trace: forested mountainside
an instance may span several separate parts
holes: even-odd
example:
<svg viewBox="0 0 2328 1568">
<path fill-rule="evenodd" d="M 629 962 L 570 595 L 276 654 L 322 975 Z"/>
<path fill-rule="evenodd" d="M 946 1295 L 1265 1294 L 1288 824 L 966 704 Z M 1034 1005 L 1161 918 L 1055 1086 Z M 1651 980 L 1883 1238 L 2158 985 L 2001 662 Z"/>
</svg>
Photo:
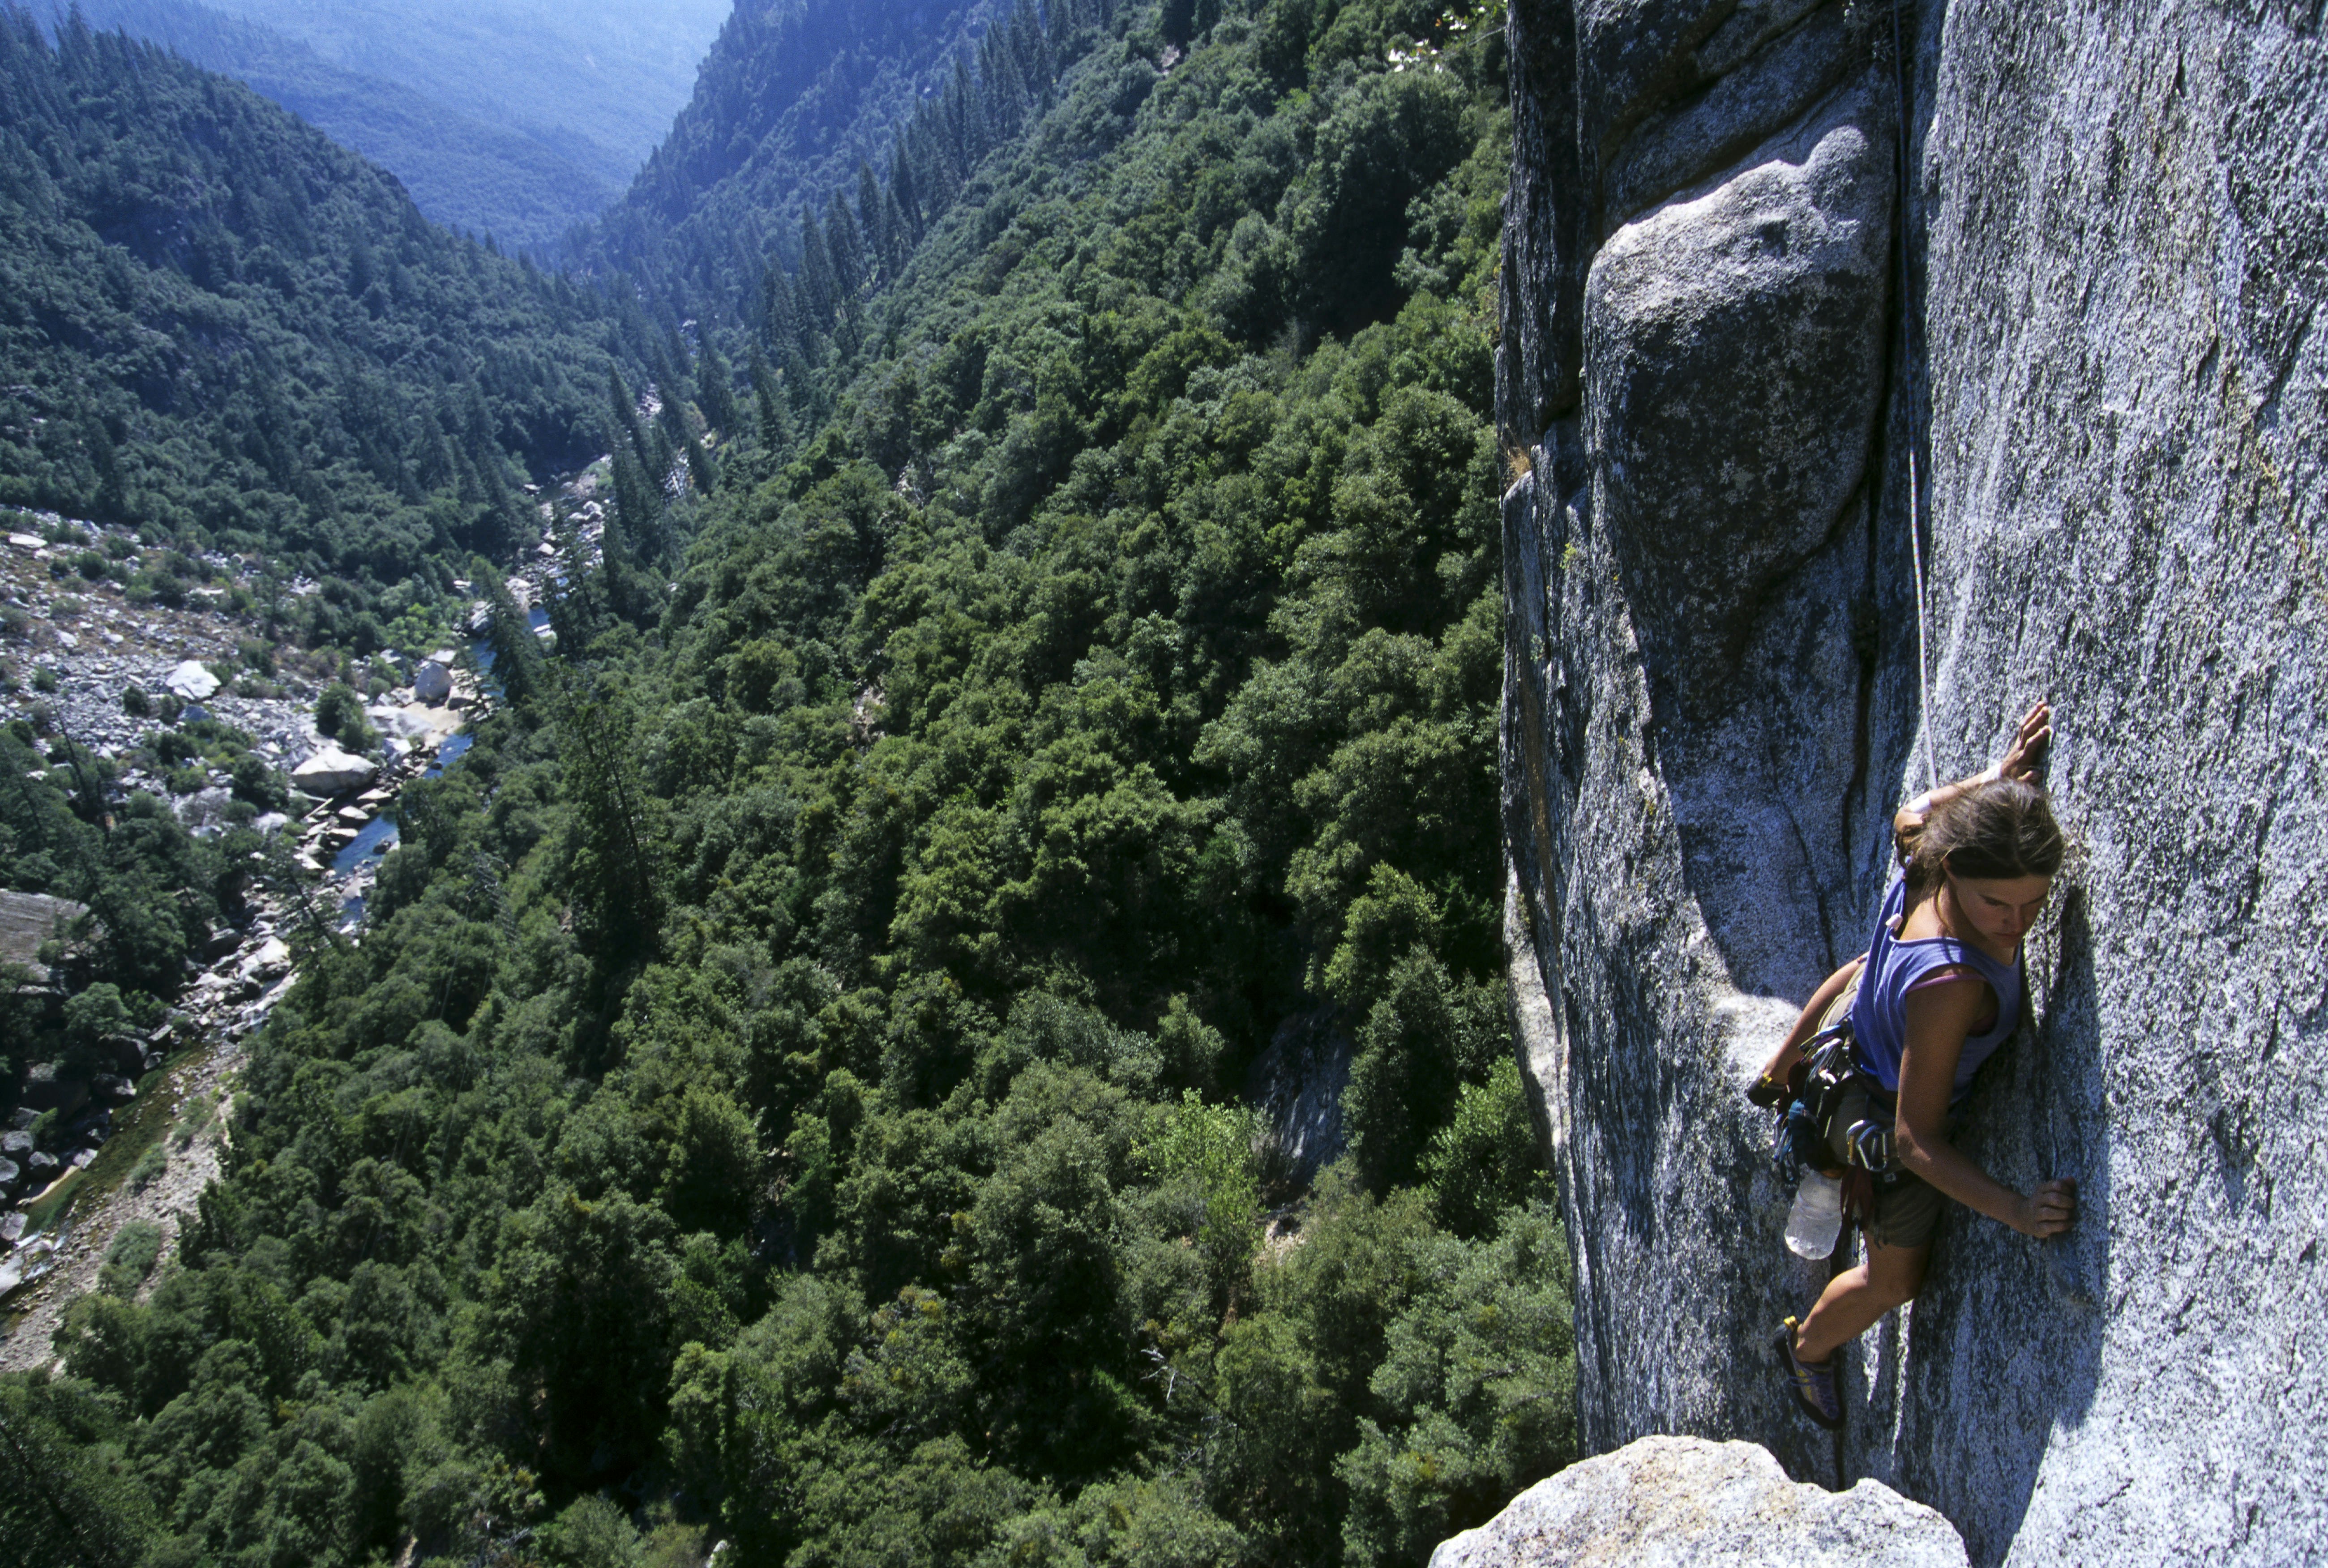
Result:
<svg viewBox="0 0 2328 1568">
<path fill-rule="evenodd" d="M 891 0 L 877 5 L 842 0 L 738 0 L 704 60 L 692 97 L 624 197 L 596 227 L 573 236 L 572 253 L 587 271 L 627 276 L 678 313 L 735 322 L 756 315 L 758 286 L 772 250 L 798 266 L 797 233 L 803 214 L 817 213 L 833 198 L 859 196 L 860 171 L 890 176 L 898 136 L 918 102 L 953 81 L 956 64 L 1009 9 L 1004 0 Z M 1053 32 L 1077 10 L 1070 0 Z"/>
<path fill-rule="evenodd" d="M 576 160 L 587 150 L 549 145 L 508 124 L 455 108 L 436 95 L 332 64 L 304 42 L 189 0 L 80 0 L 80 14 L 93 30 L 117 31 L 164 45 L 207 70 L 232 77 L 397 175 L 423 213 L 436 221 L 531 254 L 549 253 L 575 227 L 596 216 L 615 197 L 631 171 L 609 155 Z"/>
<path fill-rule="evenodd" d="M 239 85 L 196 70 L 156 46 L 68 23 L 52 48 L 26 11 L 0 14 L 0 502 L 137 525 L 160 542 L 243 551 L 390 583 L 414 574 L 427 551 L 502 550 L 516 522 L 525 475 L 588 460 L 599 446 L 617 328 L 597 295 L 429 224 L 390 177 Z"/>
<path fill-rule="evenodd" d="M 359 943 L 309 942 L 300 982 L 251 1041 L 227 1169 L 159 1283 L 88 1297 L 61 1338 L 65 1377 L 0 1385 L 25 1498 L 62 1498 L 89 1562 L 693 1563 L 716 1538 L 739 1563 L 1387 1563 L 1410 1562 L 1571 1455 L 1573 1381 L 1563 1244 L 1540 1184 L 1497 969 L 1498 447 L 1489 423 L 1496 250 L 1510 133 L 1493 10 L 1369 0 L 1158 6 L 1089 0 L 998 20 L 1033 65 L 984 45 L 929 111 L 980 129 L 892 162 L 806 225 L 743 321 L 658 338 L 596 390 L 615 445 L 604 557 L 569 550 L 549 658 L 499 610 L 501 704 L 443 780 L 409 784 Z M 1347 1158 L 1304 1196 L 1238 1093 L 1271 1039 L 1308 1031 L 1348 1041 Z M 28 1541 L 64 1528 L 30 1500 L 3 1505 Z"/>
</svg>

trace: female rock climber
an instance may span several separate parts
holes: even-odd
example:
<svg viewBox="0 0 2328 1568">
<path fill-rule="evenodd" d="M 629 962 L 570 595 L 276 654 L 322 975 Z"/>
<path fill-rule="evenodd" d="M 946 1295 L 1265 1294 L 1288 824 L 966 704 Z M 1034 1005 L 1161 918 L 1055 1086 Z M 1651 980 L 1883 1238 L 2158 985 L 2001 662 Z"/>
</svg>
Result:
<svg viewBox="0 0 2328 1568">
<path fill-rule="evenodd" d="M 1843 1418 L 1833 1352 L 1919 1291 L 1944 1195 L 2034 1238 L 2064 1232 L 2075 1219 L 2075 1182 L 2047 1179 L 2025 1196 L 1995 1181 L 1949 1141 L 1953 1109 L 1967 1096 L 1975 1070 L 2014 1031 L 2021 1012 L 2021 941 L 2036 920 L 2064 856 L 2064 841 L 2036 775 L 2051 737 L 2051 707 L 2041 700 L 2024 718 L 2004 756 L 1988 770 L 1913 800 L 1894 817 L 1894 837 L 1905 869 L 1887 892 L 1869 951 L 1839 970 L 1818 988 L 1755 1087 L 1754 1098 L 1770 1103 L 1814 1034 L 1848 1011 L 1858 1072 L 1832 1125 L 1831 1144 L 1840 1164 L 1845 1152 L 1844 1130 L 1867 1115 L 1868 1102 L 1892 1112 L 1892 1160 L 1876 1178 L 1863 1262 L 1833 1279 L 1805 1319 L 1787 1318 L 1773 1346 L 1797 1399 L 1822 1427 L 1840 1427 Z"/>
</svg>

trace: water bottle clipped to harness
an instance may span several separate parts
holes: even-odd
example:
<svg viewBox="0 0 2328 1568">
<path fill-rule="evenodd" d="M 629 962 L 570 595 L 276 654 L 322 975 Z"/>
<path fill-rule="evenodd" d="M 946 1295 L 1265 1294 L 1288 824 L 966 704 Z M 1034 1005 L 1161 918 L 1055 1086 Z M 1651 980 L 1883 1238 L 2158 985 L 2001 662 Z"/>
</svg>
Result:
<svg viewBox="0 0 2328 1568">
<path fill-rule="evenodd" d="M 1770 1151 L 1779 1181 L 1798 1186 L 1787 1229 L 1788 1246 L 1800 1256 L 1816 1260 L 1832 1255 L 1845 1221 L 1865 1225 L 1874 1213 L 1874 1181 L 1893 1169 L 1893 1099 L 1856 1061 L 1849 1019 L 1849 992 L 1829 1015 L 1832 1020 L 1807 1042 L 1779 1092 L 1756 1099 L 1777 1113 Z"/>
</svg>

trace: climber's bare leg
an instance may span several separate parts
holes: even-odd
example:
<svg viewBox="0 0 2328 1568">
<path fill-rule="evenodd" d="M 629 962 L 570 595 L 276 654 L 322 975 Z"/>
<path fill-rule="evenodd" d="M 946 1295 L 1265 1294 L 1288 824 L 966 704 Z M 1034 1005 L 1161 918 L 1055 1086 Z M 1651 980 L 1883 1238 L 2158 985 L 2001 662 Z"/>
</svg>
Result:
<svg viewBox="0 0 2328 1568">
<path fill-rule="evenodd" d="M 1868 1239 L 1863 1263 L 1833 1279 L 1804 1321 L 1798 1336 L 1797 1355 L 1805 1361 L 1824 1361 L 1837 1347 L 1863 1332 L 1887 1312 L 1914 1298 L 1923 1280 L 1930 1250 L 1929 1244 L 1912 1247 L 1886 1247 Z"/>
</svg>

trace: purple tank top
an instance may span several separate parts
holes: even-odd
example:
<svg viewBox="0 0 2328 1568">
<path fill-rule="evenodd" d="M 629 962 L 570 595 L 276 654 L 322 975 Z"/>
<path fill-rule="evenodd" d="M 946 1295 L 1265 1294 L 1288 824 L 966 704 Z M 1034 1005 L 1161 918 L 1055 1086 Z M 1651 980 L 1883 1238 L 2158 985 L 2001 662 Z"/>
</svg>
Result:
<svg viewBox="0 0 2328 1568">
<path fill-rule="evenodd" d="M 1887 1091 L 1896 1093 L 1904 1046 L 1904 996 L 1932 972 L 1952 967 L 1967 967 L 1985 980 L 1996 997 L 1995 1024 L 1985 1033 L 1967 1036 L 1956 1069 L 1951 1104 L 1965 1098 L 1976 1070 L 2014 1033 L 2019 1020 L 2022 979 L 2019 964 L 2007 965 L 1950 936 L 1901 941 L 1894 934 L 1907 910 L 1905 878 L 1895 878 L 1886 894 L 1850 1015 L 1856 1053 L 1861 1067 L 1877 1079 Z"/>
</svg>

